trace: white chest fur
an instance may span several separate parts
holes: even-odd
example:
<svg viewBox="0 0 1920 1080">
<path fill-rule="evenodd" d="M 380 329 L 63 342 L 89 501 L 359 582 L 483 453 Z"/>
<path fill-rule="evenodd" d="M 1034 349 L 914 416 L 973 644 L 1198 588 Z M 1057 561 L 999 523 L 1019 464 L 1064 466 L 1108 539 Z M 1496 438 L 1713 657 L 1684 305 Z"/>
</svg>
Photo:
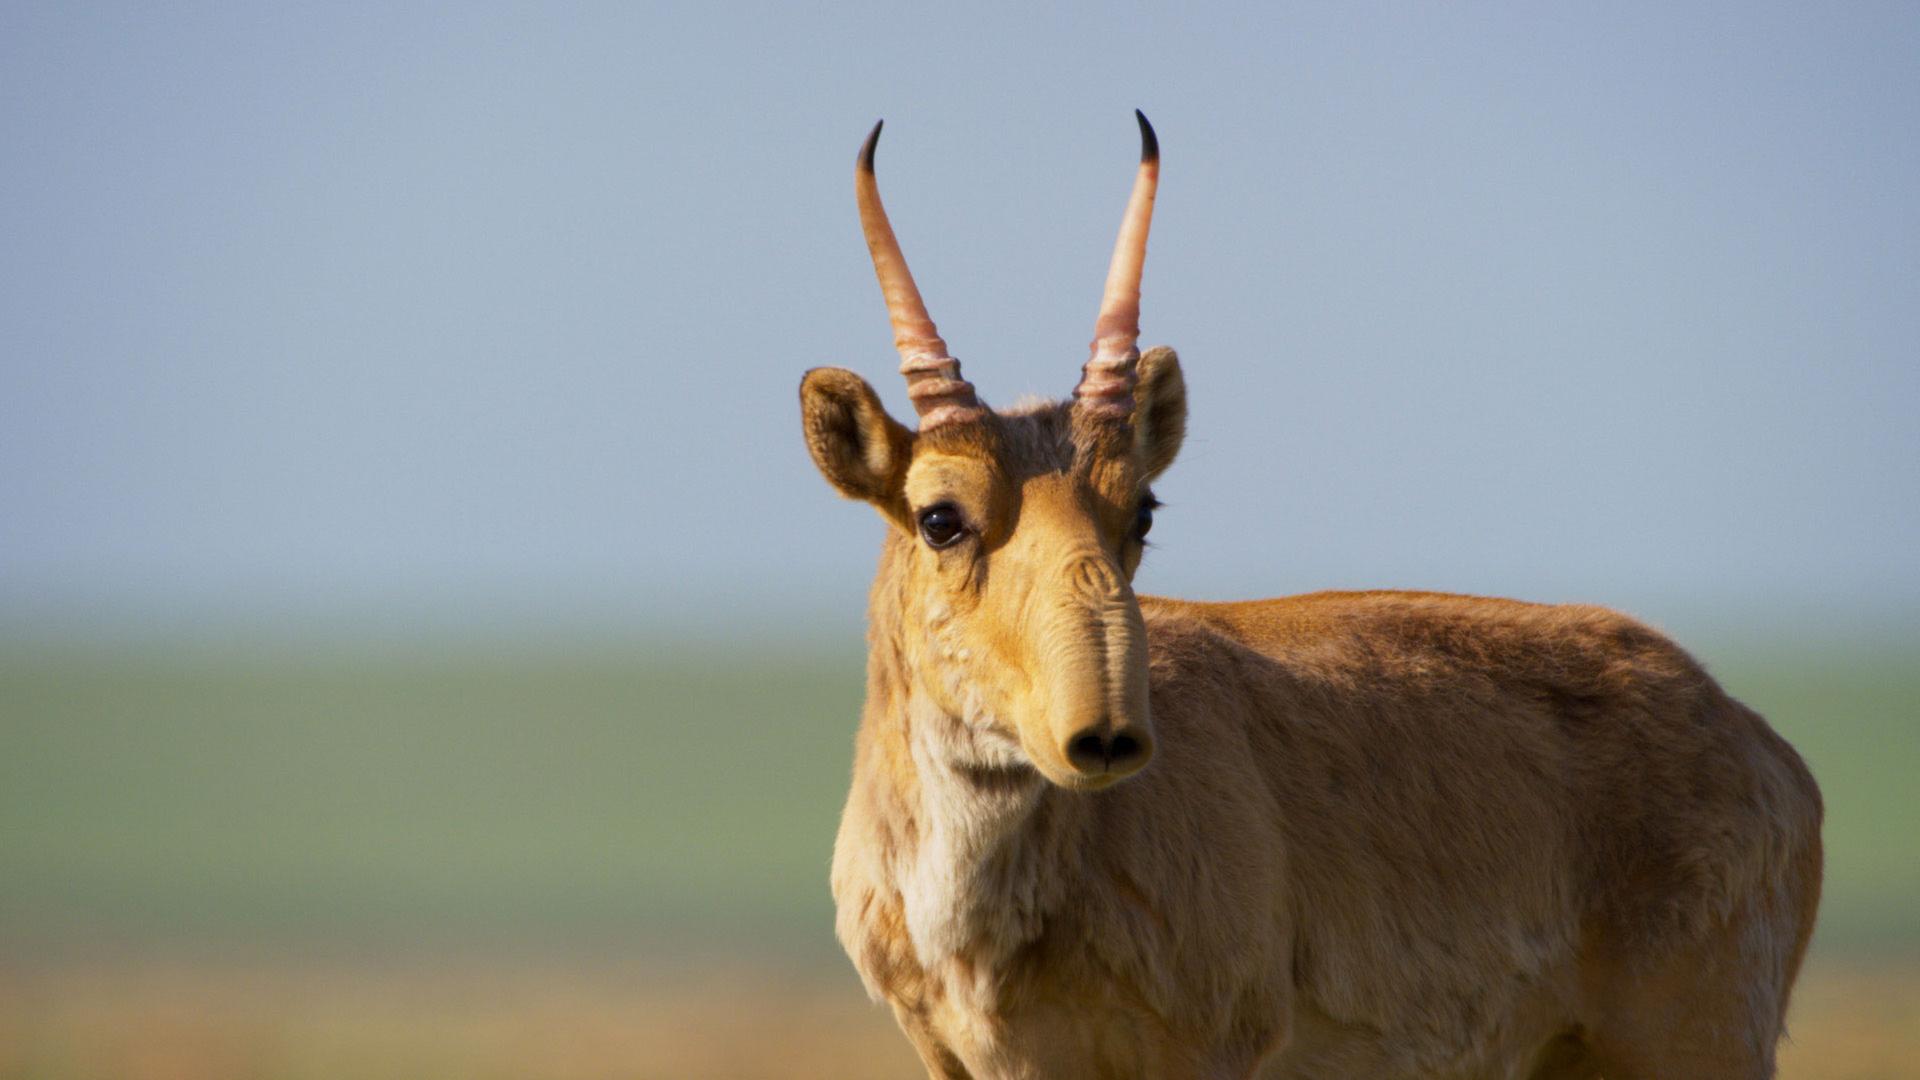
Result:
<svg viewBox="0 0 1920 1080">
<path fill-rule="evenodd" d="M 1056 895 L 1057 867 L 1047 867 L 1041 850 L 1047 838 L 1039 810 L 1046 782 L 1022 764 L 989 725 L 962 721 L 931 710 L 914 710 L 911 747 L 919 781 L 919 840 L 893 867 L 900 888 L 908 932 L 920 963 L 932 971 L 964 952 L 976 964 L 991 965 L 1038 935 L 1047 902 Z"/>
</svg>

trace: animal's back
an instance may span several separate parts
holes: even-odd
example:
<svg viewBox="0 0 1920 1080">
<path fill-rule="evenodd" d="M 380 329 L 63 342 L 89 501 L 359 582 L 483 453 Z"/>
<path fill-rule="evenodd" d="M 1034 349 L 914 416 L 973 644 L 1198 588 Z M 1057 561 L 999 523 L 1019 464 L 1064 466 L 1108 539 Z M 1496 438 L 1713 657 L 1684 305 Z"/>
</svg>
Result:
<svg viewBox="0 0 1920 1080">
<path fill-rule="evenodd" d="M 1198 604 L 1142 598 L 1152 644 L 1156 722 L 1178 739 L 1186 709 L 1242 708 L 1263 773 L 1283 814 L 1299 1027 L 1287 1056 L 1306 1067 L 1471 1075 L 1492 1064 L 1483 1055 L 1526 1054 L 1545 1029 L 1580 1031 L 1612 991 L 1603 972 L 1641 972 L 1658 958 L 1695 954 L 1724 933 L 1738 935 L 1737 951 L 1759 954 L 1746 1006 L 1754 1023 L 1776 1032 L 1818 897 L 1820 796 L 1800 758 L 1755 714 L 1730 698 L 1687 654 L 1654 630 L 1609 610 L 1417 592 L 1323 593 L 1248 603 Z M 1394 1032 L 1395 1060 L 1339 1058 L 1346 1032 Z"/>
</svg>

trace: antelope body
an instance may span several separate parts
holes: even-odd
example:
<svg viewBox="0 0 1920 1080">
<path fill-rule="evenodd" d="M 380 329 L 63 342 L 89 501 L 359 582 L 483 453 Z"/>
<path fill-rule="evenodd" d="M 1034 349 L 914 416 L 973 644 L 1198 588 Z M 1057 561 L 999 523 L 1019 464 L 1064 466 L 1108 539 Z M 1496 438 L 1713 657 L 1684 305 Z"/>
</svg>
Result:
<svg viewBox="0 0 1920 1080">
<path fill-rule="evenodd" d="M 1139 280 L 1158 168 L 1157 143 L 1141 116 L 1144 151 L 1082 381 L 1072 400 L 993 411 L 981 405 L 928 318 L 877 197 L 870 135 L 856 175 L 860 209 L 921 426 L 909 432 L 852 372 L 816 368 L 802 383 L 803 425 L 814 461 L 840 492 L 872 503 L 891 524 L 870 598 L 868 691 L 832 873 L 839 935 L 872 995 L 887 1001 L 933 1077 L 1757 1078 L 1770 1076 L 1791 985 L 1811 933 L 1821 877 L 1820 794 L 1796 752 L 1662 635 L 1610 610 L 1422 593 L 1332 593 L 1223 605 L 1137 596 L 1130 588 L 1154 504 L 1147 486 L 1171 464 L 1185 432 L 1185 384 L 1171 349 L 1137 353 Z"/>
</svg>

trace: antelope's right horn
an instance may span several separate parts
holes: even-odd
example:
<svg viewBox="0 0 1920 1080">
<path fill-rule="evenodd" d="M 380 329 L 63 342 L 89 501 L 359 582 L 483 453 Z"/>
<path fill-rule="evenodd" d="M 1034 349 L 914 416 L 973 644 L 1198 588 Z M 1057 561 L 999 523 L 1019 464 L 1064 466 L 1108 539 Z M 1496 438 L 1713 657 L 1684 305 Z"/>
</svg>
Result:
<svg viewBox="0 0 1920 1080">
<path fill-rule="evenodd" d="M 911 275 L 880 198 L 873 161 L 883 122 L 877 122 L 860 151 L 856 172 L 856 193 L 863 230 L 887 308 L 911 401 L 919 417 L 921 430 L 977 418 L 985 412 L 972 385 L 961 376 L 959 362 L 951 356 L 931 319 Z"/>
</svg>

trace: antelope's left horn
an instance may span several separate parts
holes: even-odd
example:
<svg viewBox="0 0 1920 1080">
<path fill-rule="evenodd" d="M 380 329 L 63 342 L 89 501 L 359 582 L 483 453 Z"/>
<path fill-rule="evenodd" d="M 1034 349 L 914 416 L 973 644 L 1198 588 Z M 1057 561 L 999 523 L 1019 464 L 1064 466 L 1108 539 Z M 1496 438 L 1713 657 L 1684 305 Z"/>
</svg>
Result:
<svg viewBox="0 0 1920 1080">
<path fill-rule="evenodd" d="M 1159 151 L 1155 132 L 1142 112 L 1135 110 L 1143 144 L 1139 168 L 1112 257 L 1088 362 L 1082 368 L 1082 378 L 1074 392 L 1077 408 L 1084 413 L 1124 417 L 1131 416 L 1137 374 L 1139 327 L 1140 288 L 1159 171 Z"/>
<path fill-rule="evenodd" d="M 889 315 L 911 401 L 919 417 L 921 430 L 975 418 L 985 413 L 972 385 L 961 376 L 959 362 L 951 356 L 931 319 L 907 265 L 880 198 L 874 171 L 874 156 L 883 122 L 877 122 L 863 145 L 856 166 L 856 193 L 863 230 Z"/>
</svg>

